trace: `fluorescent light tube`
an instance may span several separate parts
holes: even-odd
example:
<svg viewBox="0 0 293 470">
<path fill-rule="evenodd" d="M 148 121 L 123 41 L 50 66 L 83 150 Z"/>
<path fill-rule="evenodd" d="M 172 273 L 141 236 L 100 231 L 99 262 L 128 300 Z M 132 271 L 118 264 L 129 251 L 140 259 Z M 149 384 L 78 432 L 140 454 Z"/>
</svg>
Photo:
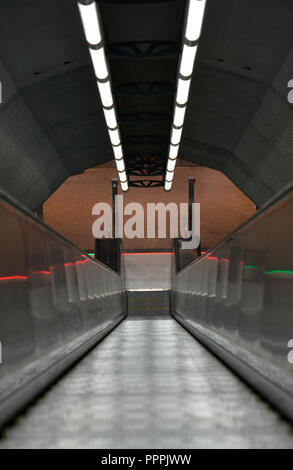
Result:
<svg viewBox="0 0 293 470">
<path fill-rule="evenodd" d="M 180 146 L 176 146 L 170 145 L 169 154 L 169 158 L 172 159 L 176 159 L 178 155 L 179 147 Z"/>
<path fill-rule="evenodd" d="M 201 31 L 202 26 L 206 0 L 190 0 L 188 12 L 186 31 L 186 39 L 190 41 L 194 41 L 199 39 Z"/>
<path fill-rule="evenodd" d="M 123 182 L 120 182 L 122 191 L 127 191 L 128 189 L 128 185 L 127 181 Z"/>
<path fill-rule="evenodd" d="M 113 104 L 113 99 L 111 90 L 110 81 L 106 81 L 108 82 L 97 82 L 101 98 L 102 103 L 104 107 L 111 107 Z"/>
<path fill-rule="evenodd" d="M 174 160 L 168 159 L 167 170 L 167 171 L 172 172 L 175 170 L 176 164 L 176 159 Z"/>
<path fill-rule="evenodd" d="M 173 124 L 178 127 L 179 127 L 183 126 L 186 109 L 186 107 L 181 107 L 175 106 L 174 119 Z"/>
<path fill-rule="evenodd" d="M 126 173 L 124 170 L 123 172 L 119 172 L 119 178 L 120 182 L 127 182 L 127 178 Z"/>
<path fill-rule="evenodd" d="M 109 134 L 112 145 L 119 145 L 120 143 L 120 137 L 118 129 L 113 130 L 109 129 L 108 130 Z"/>
<path fill-rule="evenodd" d="M 96 4 L 95 2 L 88 5 L 85 5 L 78 3 L 78 6 L 83 26 L 86 39 L 88 43 L 92 45 L 98 45 L 101 41 L 101 35 Z"/>
<path fill-rule="evenodd" d="M 165 178 L 167 182 L 172 182 L 173 180 L 174 174 L 173 172 L 169 172 L 168 169 L 166 173 L 166 178 Z"/>
<path fill-rule="evenodd" d="M 125 170 L 125 164 L 123 158 L 122 146 L 120 144 L 120 137 L 115 110 L 113 106 L 113 99 L 107 64 L 105 54 L 104 47 L 95 48 L 89 47 L 91 57 L 96 77 L 98 80 L 97 82 L 102 104 L 104 108 L 103 110 L 110 138 L 113 148 L 117 169 L 119 173 L 119 178 L 122 179 L 121 186 L 123 191 L 127 191 L 128 187 L 127 178 Z M 86 39 L 90 46 L 98 46 L 102 40 L 102 36 L 100 27 L 96 2 L 94 1 L 88 5 L 85 5 L 78 2 L 78 6 L 83 26 Z M 105 79 L 109 79 L 105 83 Z"/>
<path fill-rule="evenodd" d="M 182 128 L 178 129 L 177 129 L 173 127 L 172 133 L 171 142 L 173 145 L 178 145 L 180 143 L 182 132 Z"/>
<path fill-rule="evenodd" d="M 192 46 L 192 47 L 185 44 L 183 48 L 183 51 L 181 61 L 180 70 L 180 74 L 185 77 L 188 77 L 192 75 L 195 57 L 197 50 L 198 46 Z"/>
<path fill-rule="evenodd" d="M 113 148 L 115 159 L 122 159 L 123 157 L 122 147 L 121 145 L 118 147 L 113 147 Z"/>
<path fill-rule="evenodd" d="M 124 160 L 122 159 L 120 160 L 115 160 L 116 164 L 116 165 L 118 172 L 123 172 L 125 171 L 125 167 Z"/>
<path fill-rule="evenodd" d="M 179 78 L 178 81 L 177 93 L 176 98 L 176 102 L 183 105 L 187 103 L 188 99 L 189 91 L 191 80 L 183 80 Z M 198 1 L 200 0 L 196 0 Z"/>
<path fill-rule="evenodd" d="M 170 191 L 172 187 L 172 182 L 167 182 L 166 180 L 165 185 L 165 189 L 166 191 Z"/>
<path fill-rule="evenodd" d="M 105 108 L 103 109 L 106 122 L 108 127 L 112 129 L 114 129 L 117 127 L 117 123 L 116 116 L 114 108 L 109 109 L 105 109 Z"/>
<path fill-rule="evenodd" d="M 97 49 L 89 49 L 92 60 L 95 73 L 96 77 L 101 80 L 103 80 L 107 78 L 109 74 L 105 56 L 104 49 L 102 46 L 101 48 Z"/>
</svg>

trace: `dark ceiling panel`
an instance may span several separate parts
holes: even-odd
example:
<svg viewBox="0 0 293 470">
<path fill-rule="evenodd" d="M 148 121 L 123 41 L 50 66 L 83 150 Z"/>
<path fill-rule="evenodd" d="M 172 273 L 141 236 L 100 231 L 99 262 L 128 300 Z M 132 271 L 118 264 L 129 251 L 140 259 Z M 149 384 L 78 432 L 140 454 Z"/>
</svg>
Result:
<svg viewBox="0 0 293 470">
<path fill-rule="evenodd" d="M 76 68 L 89 62 L 88 52 L 85 44 L 78 10 L 75 0 L 1 0 L 0 5 L 0 56 L 14 81 L 15 85 L 19 88 L 66 72 L 68 68 Z"/>
<path fill-rule="evenodd" d="M 101 2 L 100 9 L 104 26 L 106 47 L 114 90 L 119 90 L 123 84 L 131 82 L 140 83 L 148 82 L 153 84 L 167 83 L 169 89 L 168 93 L 163 89 L 155 94 L 144 92 L 144 95 L 118 95 L 116 102 L 116 106 L 123 144 L 126 168 L 131 180 L 132 156 L 134 152 L 139 156 L 146 153 L 160 156 L 161 166 L 165 166 L 166 162 L 172 118 L 177 70 L 181 47 L 183 26 L 186 4 L 185 0 L 168 2 L 146 3 L 140 2 L 133 4 L 125 5 Z M 152 166 L 154 176 L 158 174 L 156 167 Z M 162 182 L 165 173 L 160 171 Z"/>
<path fill-rule="evenodd" d="M 275 130 L 278 126 L 278 116 L 268 127 L 267 116 L 271 113 L 283 113 L 286 109 L 287 123 L 292 120 L 293 109 L 287 103 L 287 83 L 293 75 L 292 65 L 280 91 L 282 104 L 278 108 L 269 97 L 272 89 L 279 81 L 278 76 L 280 71 L 288 61 L 288 56 L 293 48 L 292 22 L 293 12 L 293 2 L 286 0 L 275 1 L 271 0 L 207 0 L 207 8 L 199 50 L 194 70 L 180 153 L 180 158 L 222 170 L 259 206 L 293 179 L 293 167 L 289 164 L 291 152 L 288 145 L 279 146 L 280 137 Z M 268 139 L 268 135 L 275 136 L 268 147 L 265 143 Z M 262 103 L 268 100 L 269 104 L 264 112 Z M 258 116 L 258 129 L 256 133 L 255 116 Z M 222 159 L 218 157 L 221 153 L 226 156 Z"/>
<path fill-rule="evenodd" d="M 293 0 L 207 0 L 207 7 L 198 56 L 196 61 L 180 151 L 180 158 L 224 171 L 240 188 L 259 205 L 293 179 L 292 154 L 293 137 L 292 124 L 292 108 L 287 101 L 287 83 L 293 76 L 292 59 L 293 39 L 292 30 Z M 0 0 L 0 66 L 4 102 L 0 106 L 0 186 L 34 210 L 71 174 L 113 159 L 113 154 L 104 120 L 94 75 L 75 0 Z M 126 161 L 134 173 L 133 161 L 145 162 L 155 157 L 154 173 L 158 165 L 166 162 L 186 0 L 150 1 L 99 1 L 105 34 L 105 44 L 108 57 Z"/>
<path fill-rule="evenodd" d="M 158 1 L 150 3 L 140 2 L 135 2 L 127 4 L 122 4 L 119 2 L 99 2 L 103 22 L 106 41 L 108 44 L 120 42 L 137 41 L 177 41 L 181 39 L 183 17 L 185 6 L 185 0 L 171 0 L 166 2 Z"/>
</svg>

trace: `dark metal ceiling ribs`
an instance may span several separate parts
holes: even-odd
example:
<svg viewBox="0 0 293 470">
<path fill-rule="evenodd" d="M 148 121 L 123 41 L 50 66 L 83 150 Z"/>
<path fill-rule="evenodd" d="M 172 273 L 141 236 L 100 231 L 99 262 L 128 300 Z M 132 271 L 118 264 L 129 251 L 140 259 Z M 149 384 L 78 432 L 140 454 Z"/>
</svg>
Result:
<svg viewBox="0 0 293 470">
<path fill-rule="evenodd" d="M 167 143 L 167 139 L 165 136 L 159 135 L 133 135 L 131 136 L 127 136 L 125 139 L 125 144 L 128 145 L 147 145 L 162 144 Z"/>
<path fill-rule="evenodd" d="M 160 165 L 157 166 L 153 165 L 149 165 L 149 168 L 145 169 L 141 168 L 134 169 L 132 165 L 128 165 L 128 167 L 127 171 L 129 176 L 163 176 L 164 174 L 164 166 Z"/>
<path fill-rule="evenodd" d="M 106 49 L 108 57 L 113 58 L 153 58 L 172 57 L 177 56 L 180 46 L 178 42 L 172 41 L 139 41 L 137 42 L 133 42 L 117 43 L 109 44 Z"/>
<path fill-rule="evenodd" d="M 122 83 L 114 83 L 114 94 L 117 96 L 126 96 L 161 95 L 165 94 L 166 95 L 174 95 L 175 91 L 175 82 L 172 81 L 168 82 L 159 82 L 153 81 L 155 82 L 144 82 Z"/>
<path fill-rule="evenodd" d="M 162 186 L 164 185 L 163 180 L 156 180 L 145 179 L 141 180 L 130 180 L 129 183 L 129 187 L 144 188 L 164 187 Z"/>
<path fill-rule="evenodd" d="M 121 124 L 135 123 L 139 124 L 151 123 L 156 122 L 165 123 L 170 121 L 170 117 L 169 114 L 160 112 L 151 112 L 149 113 L 134 113 L 124 114 L 120 115 L 119 120 Z"/>
<path fill-rule="evenodd" d="M 289 106 L 287 98 L 287 80 L 292 78 L 293 49 L 292 34 L 293 0 L 208 0 L 205 20 L 190 91 L 180 151 L 181 159 L 222 171 L 259 206 L 293 180 L 293 161 L 292 157 L 293 133 L 290 127 L 293 117 L 293 106 Z M 97 101 L 99 97 L 96 81 L 76 2 L 72 0 L 28 0 L 1 0 L 0 5 L 0 61 L 3 101 L 0 111 L 1 125 L 0 154 L 0 188 L 35 212 L 70 175 L 113 160 L 113 153 L 101 105 Z M 154 50 L 152 56 L 126 57 L 108 57 L 118 121 L 122 115 L 138 113 L 172 113 L 176 82 L 176 74 L 179 56 L 155 56 L 159 51 Z M 181 43 L 186 0 L 98 0 L 106 45 L 158 41 Z M 168 125 L 157 122 L 121 124 L 121 134 L 126 166 L 132 163 L 134 155 L 161 155 L 161 162 L 165 162 L 170 138 Z M 140 134 L 165 136 L 165 142 L 144 145 L 140 142 L 127 144 L 127 137 Z"/>
<path fill-rule="evenodd" d="M 164 169 L 166 164 L 166 160 L 163 155 L 159 155 L 145 154 L 138 155 L 128 155 L 127 171 L 130 176 L 160 176 L 164 175 Z"/>
<path fill-rule="evenodd" d="M 105 47 L 112 78 L 114 96 L 116 96 L 117 116 L 120 128 L 126 168 L 130 186 L 145 188 L 162 186 L 166 166 L 174 100 L 177 68 L 181 46 L 182 33 L 186 0 L 168 1 L 165 6 L 157 2 L 151 7 L 144 3 L 129 5 L 127 10 L 117 6 L 110 6 L 102 2 L 100 6 L 105 32 Z M 149 177 L 157 177 L 156 180 L 133 181 L 134 176 Z M 118 23 L 113 24 L 113 13 L 116 9 L 120 15 Z"/>
<path fill-rule="evenodd" d="M 137 163 L 144 167 L 148 164 L 152 163 L 156 163 L 164 161 L 164 157 L 165 158 L 163 154 L 158 154 L 144 153 L 140 154 L 138 153 L 132 154 L 130 152 L 127 156 L 128 158 L 128 162 L 131 164 Z"/>
</svg>

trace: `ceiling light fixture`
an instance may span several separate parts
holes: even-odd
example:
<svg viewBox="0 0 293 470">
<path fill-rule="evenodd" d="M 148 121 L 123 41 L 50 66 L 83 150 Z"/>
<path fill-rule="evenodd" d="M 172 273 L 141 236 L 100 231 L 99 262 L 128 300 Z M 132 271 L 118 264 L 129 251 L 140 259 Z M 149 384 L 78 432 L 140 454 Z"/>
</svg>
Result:
<svg viewBox="0 0 293 470">
<path fill-rule="evenodd" d="M 122 159 L 120 160 L 115 160 L 116 164 L 117 171 L 120 172 L 124 172 L 125 170 L 124 160 Z"/>
<path fill-rule="evenodd" d="M 88 5 L 84 4 L 78 2 L 78 6 L 83 26 L 85 35 L 87 42 L 91 45 L 99 44 L 102 40 L 98 18 L 98 14 L 95 1 Z"/>
<path fill-rule="evenodd" d="M 120 145 L 120 137 L 119 133 L 118 128 L 113 130 L 112 129 L 108 129 L 108 130 L 110 137 L 111 142 L 113 146 L 116 146 Z"/>
<path fill-rule="evenodd" d="M 116 114 L 114 108 L 108 109 L 103 108 L 105 118 L 108 128 L 113 129 L 117 128 L 118 125 L 117 124 Z"/>
<path fill-rule="evenodd" d="M 103 106 L 109 108 L 113 106 L 113 99 L 111 89 L 110 82 L 109 80 L 105 82 L 97 82 L 100 95 L 102 103 Z"/>
<path fill-rule="evenodd" d="M 187 19 L 186 32 L 185 36 L 188 41 L 197 41 L 200 37 L 202 27 L 203 19 L 205 8 L 206 0 L 190 0 Z"/>
<path fill-rule="evenodd" d="M 123 172 L 119 172 L 119 178 L 121 183 L 123 183 L 127 182 L 127 178 L 126 173 L 124 170 Z"/>
<path fill-rule="evenodd" d="M 186 109 L 188 100 L 191 81 L 195 60 L 198 48 L 198 43 L 201 32 L 205 10 L 206 0 L 189 0 L 187 12 L 186 30 L 184 36 L 182 54 L 178 72 L 176 96 L 175 100 L 173 122 L 171 130 L 171 136 L 169 150 L 169 156 L 166 170 L 164 187 L 167 192 L 171 190 L 182 134 Z"/>
<path fill-rule="evenodd" d="M 191 79 L 186 80 L 179 78 L 178 81 L 177 92 L 176 99 L 176 103 L 178 103 L 180 105 L 186 105 L 188 100 L 190 84 L 191 83 Z"/>
<path fill-rule="evenodd" d="M 169 159 L 167 165 L 167 171 L 172 172 L 175 170 L 177 160 L 176 159 L 174 160 Z"/>
<path fill-rule="evenodd" d="M 182 107 L 180 107 L 176 105 L 175 108 L 174 114 L 174 118 L 173 122 L 175 126 L 179 127 L 183 126 L 184 122 L 185 113 L 186 109 L 186 106 Z"/>
<path fill-rule="evenodd" d="M 104 49 L 103 38 L 99 18 L 98 8 L 95 0 L 78 0 L 78 5 L 85 36 L 87 41 L 91 57 L 96 78 L 105 118 L 109 134 L 113 149 L 117 169 L 121 183 L 121 188 L 124 192 L 128 190 L 128 184 L 119 131 L 111 88 L 110 76 Z"/>
<path fill-rule="evenodd" d="M 171 144 L 170 146 L 169 153 L 169 159 L 174 160 L 172 159 L 177 159 L 179 148 L 179 146 L 175 146 Z"/>
<path fill-rule="evenodd" d="M 120 183 L 122 191 L 127 191 L 128 189 L 128 183 L 126 182 L 121 182 L 120 180 Z"/>
<path fill-rule="evenodd" d="M 179 144 L 181 140 L 182 131 L 182 127 L 178 129 L 174 127 L 173 127 L 172 131 L 171 144 L 174 145 L 179 145 Z"/>
<path fill-rule="evenodd" d="M 166 191 L 170 191 L 172 187 L 172 182 L 165 181 L 165 189 Z"/>
<path fill-rule="evenodd" d="M 106 59 L 103 46 L 99 48 L 89 48 L 90 53 L 95 73 L 97 79 L 102 80 L 104 80 L 108 78 L 109 74 L 108 68 L 106 63 Z"/>
<path fill-rule="evenodd" d="M 119 146 L 113 147 L 115 158 L 116 159 L 121 160 L 119 159 L 123 159 L 122 145 L 121 147 L 121 145 Z"/>
<path fill-rule="evenodd" d="M 185 44 L 183 48 L 182 59 L 181 57 L 180 74 L 184 77 L 190 77 L 192 74 L 194 63 L 195 57 L 197 50 L 198 46 L 197 45 L 193 46 L 190 46 Z"/>
<path fill-rule="evenodd" d="M 167 170 L 166 175 L 166 181 L 171 182 L 173 181 L 174 173 L 175 172 L 171 172 Z"/>
</svg>

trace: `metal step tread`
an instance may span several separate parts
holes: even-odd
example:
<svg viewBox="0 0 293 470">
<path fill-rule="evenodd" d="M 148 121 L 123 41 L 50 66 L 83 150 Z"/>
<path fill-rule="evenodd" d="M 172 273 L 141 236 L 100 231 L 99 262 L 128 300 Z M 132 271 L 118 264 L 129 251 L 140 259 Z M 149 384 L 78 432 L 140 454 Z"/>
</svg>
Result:
<svg viewBox="0 0 293 470">
<path fill-rule="evenodd" d="M 160 448 L 293 448 L 293 437 L 290 433 L 290 426 L 279 418 L 275 412 L 225 367 L 173 319 L 125 320 L 103 341 L 8 428 L 3 433 L 0 448 Z"/>
</svg>

